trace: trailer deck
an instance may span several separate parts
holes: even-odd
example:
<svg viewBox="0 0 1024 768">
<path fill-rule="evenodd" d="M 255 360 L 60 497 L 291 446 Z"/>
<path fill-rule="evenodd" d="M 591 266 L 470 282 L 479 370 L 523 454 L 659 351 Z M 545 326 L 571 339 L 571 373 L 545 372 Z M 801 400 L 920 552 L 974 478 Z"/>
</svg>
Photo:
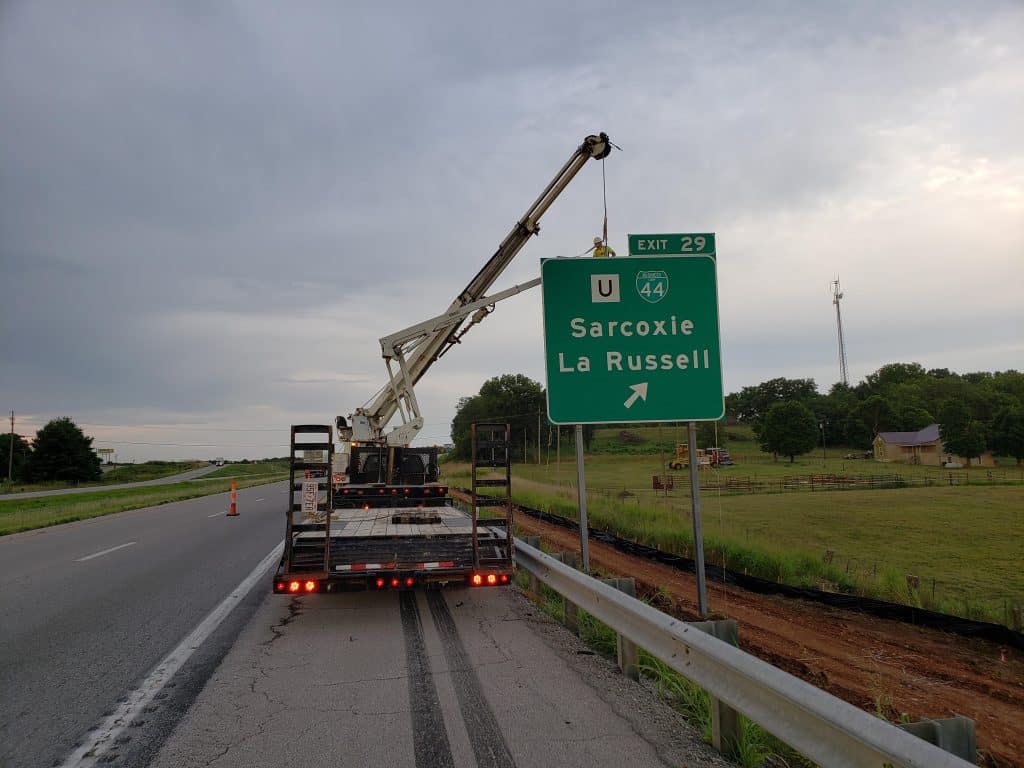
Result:
<svg viewBox="0 0 1024 768">
<path fill-rule="evenodd" d="M 275 593 L 315 592 L 354 588 L 408 588 L 449 585 L 494 586 L 509 584 L 515 568 L 508 466 L 503 479 L 480 482 L 490 490 L 503 486 L 504 494 L 473 494 L 473 504 L 466 511 L 455 506 L 446 486 L 426 479 L 435 474 L 437 448 L 399 448 L 354 446 L 348 473 L 360 483 L 336 483 L 330 472 L 332 448 L 330 427 L 323 425 L 301 425 L 292 428 L 292 463 L 290 503 L 286 516 L 285 550 L 273 584 Z M 295 440 L 298 433 L 318 436 L 321 441 Z M 394 482 L 378 482 L 382 473 Z M 486 466 L 493 467 L 495 458 L 489 455 Z M 486 517 L 480 517 L 480 508 L 487 508 Z M 500 425 L 504 436 L 508 426 Z"/>
<path fill-rule="evenodd" d="M 411 510 L 407 507 L 398 506 L 366 509 L 336 509 L 331 513 L 330 537 L 373 537 L 470 535 L 472 531 L 472 519 L 464 512 L 454 507 L 447 506 L 426 508 L 422 510 Z M 317 531 L 304 531 L 297 534 L 299 538 L 323 538 L 323 530 Z M 436 519 L 438 522 L 395 522 L 396 518 L 410 521 L 418 516 L 426 520 Z"/>
</svg>

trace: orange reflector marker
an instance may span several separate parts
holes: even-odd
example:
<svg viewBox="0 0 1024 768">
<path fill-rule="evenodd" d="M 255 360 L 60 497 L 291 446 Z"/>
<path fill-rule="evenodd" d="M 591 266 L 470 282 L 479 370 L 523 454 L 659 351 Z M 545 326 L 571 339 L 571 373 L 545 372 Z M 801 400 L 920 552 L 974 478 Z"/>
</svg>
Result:
<svg viewBox="0 0 1024 768">
<path fill-rule="evenodd" d="M 497 582 L 497 576 L 492 573 L 487 575 L 487 581 L 489 585 L 495 585 Z"/>
<path fill-rule="evenodd" d="M 317 587 L 317 582 L 310 580 L 305 582 L 305 592 L 311 592 L 315 591 Z"/>
<path fill-rule="evenodd" d="M 284 582 L 277 582 L 276 587 L 276 591 L 280 592 L 284 592 L 286 588 L 286 586 Z"/>
<path fill-rule="evenodd" d="M 480 574 L 473 574 L 472 581 L 473 585 L 478 586 L 482 585 L 483 579 Z"/>
<path fill-rule="evenodd" d="M 289 584 L 289 592 L 299 592 L 301 584 L 297 581 L 291 581 Z"/>
</svg>

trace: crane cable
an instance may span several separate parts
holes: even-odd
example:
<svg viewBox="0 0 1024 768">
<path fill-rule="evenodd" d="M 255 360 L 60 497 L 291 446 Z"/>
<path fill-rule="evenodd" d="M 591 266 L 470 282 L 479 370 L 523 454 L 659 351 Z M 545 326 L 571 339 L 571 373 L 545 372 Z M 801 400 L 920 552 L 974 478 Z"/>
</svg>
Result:
<svg viewBox="0 0 1024 768">
<path fill-rule="evenodd" d="M 608 220 L 607 197 L 605 166 L 605 160 L 603 157 L 601 161 L 602 167 L 602 182 L 603 204 L 604 213 L 602 234 L 604 247 L 608 249 Z"/>
</svg>

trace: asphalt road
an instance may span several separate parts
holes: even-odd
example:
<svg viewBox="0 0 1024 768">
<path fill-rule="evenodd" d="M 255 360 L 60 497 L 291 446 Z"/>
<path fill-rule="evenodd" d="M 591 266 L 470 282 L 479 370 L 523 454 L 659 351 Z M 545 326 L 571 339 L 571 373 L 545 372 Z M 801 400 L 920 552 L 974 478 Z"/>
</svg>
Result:
<svg viewBox="0 0 1024 768">
<path fill-rule="evenodd" d="M 6 768 L 49 766 L 64 758 L 76 743 L 221 601 L 282 540 L 284 511 L 287 505 L 286 482 L 238 491 L 239 517 L 226 517 L 227 493 L 82 521 L 0 538 L 0 764 Z M 171 689 L 149 715 L 150 727 L 137 729 L 134 746 L 155 747 L 180 717 L 265 594 L 260 585 L 176 677 Z"/>
<path fill-rule="evenodd" d="M 700 734 L 657 698 L 651 687 L 624 679 L 613 663 L 597 656 L 512 588 L 484 588 L 440 591 L 370 592 L 293 597 L 269 594 L 159 753 L 139 763 L 155 768 L 326 768 L 336 766 L 386 766 L 416 768 L 659 768 L 690 765 L 723 768 L 731 764 L 702 743 Z"/>
<path fill-rule="evenodd" d="M 88 486 L 42 491 L 7 494 L 0 495 L 0 500 L 10 500 L 41 497 L 72 494 L 88 493 L 108 490 L 148 486 L 166 485 L 200 478 L 218 469 L 215 465 L 201 467 L 179 474 L 151 480 L 108 485 Z"/>
</svg>

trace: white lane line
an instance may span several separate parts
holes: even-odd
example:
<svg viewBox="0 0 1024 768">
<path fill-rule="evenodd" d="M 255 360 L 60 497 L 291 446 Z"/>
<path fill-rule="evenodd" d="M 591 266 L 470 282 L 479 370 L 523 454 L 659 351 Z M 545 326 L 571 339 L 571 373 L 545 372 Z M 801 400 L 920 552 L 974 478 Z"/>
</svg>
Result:
<svg viewBox="0 0 1024 768">
<path fill-rule="evenodd" d="M 144 708 L 149 705 L 166 684 L 190 657 L 218 627 L 230 613 L 246 596 L 265 574 L 268 569 L 280 559 L 284 544 L 282 540 L 219 605 L 212 610 L 194 630 L 151 671 L 137 689 L 128 695 L 123 703 L 119 704 L 111 716 L 98 725 L 64 761 L 59 768 L 91 768 L 99 763 L 110 748 L 116 744 L 118 738 Z"/>
<path fill-rule="evenodd" d="M 265 500 L 264 498 L 258 498 L 253 501 L 257 502 L 261 502 Z"/>
<path fill-rule="evenodd" d="M 217 512 L 208 516 L 208 518 L 225 515 L 226 513 L 222 511 L 221 512 Z"/>
<path fill-rule="evenodd" d="M 76 562 L 82 562 L 97 558 L 116 551 L 133 545 L 137 543 L 133 541 L 110 548 L 84 557 L 77 559 Z"/>
</svg>

